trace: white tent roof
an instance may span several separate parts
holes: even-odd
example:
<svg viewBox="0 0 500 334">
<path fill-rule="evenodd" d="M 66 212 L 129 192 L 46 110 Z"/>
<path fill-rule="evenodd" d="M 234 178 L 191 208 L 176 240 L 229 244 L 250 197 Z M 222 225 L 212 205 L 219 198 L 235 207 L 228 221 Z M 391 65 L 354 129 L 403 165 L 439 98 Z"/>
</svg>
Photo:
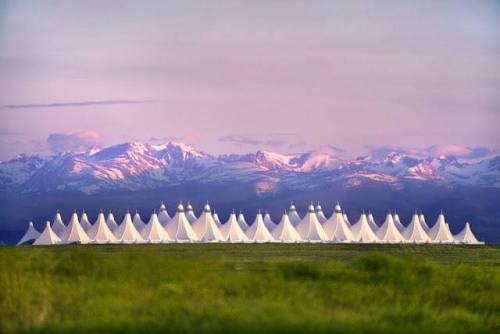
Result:
<svg viewBox="0 0 500 334">
<path fill-rule="evenodd" d="M 52 229 L 49 221 L 46 222 L 46 226 L 45 228 L 40 235 L 33 243 L 33 245 L 52 245 L 60 243 L 61 240 L 57 235 Z"/>
<path fill-rule="evenodd" d="M 85 211 L 83 211 L 80 220 L 80 224 L 85 231 L 88 232 L 88 231 L 92 226 Z"/>
<path fill-rule="evenodd" d="M 371 212 L 369 212 L 367 216 L 367 220 L 369 225 L 373 232 L 376 232 L 379 228 L 379 226 L 377 225 Z"/>
<path fill-rule="evenodd" d="M 378 238 L 374 232 L 369 226 L 366 214 L 363 212 L 360 217 L 357 223 L 351 226 L 351 231 L 356 241 L 362 243 L 374 243 L 379 241 Z"/>
<path fill-rule="evenodd" d="M 434 226 L 430 229 L 428 234 L 432 242 L 441 243 L 450 243 L 454 242 L 454 239 L 452 234 L 447 223 L 446 222 L 443 213 L 440 213 L 436 222 Z"/>
<path fill-rule="evenodd" d="M 323 228 L 319 222 L 317 218 L 315 213 L 314 206 L 311 204 L 308 209 L 308 211 L 306 215 L 300 222 L 296 227 L 296 229 L 299 234 L 304 241 L 313 242 L 324 242 L 328 240 L 328 238 Z"/>
<path fill-rule="evenodd" d="M 430 228 L 427 223 L 425 217 L 423 213 L 422 212 L 419 216 L 420 221 L 421 225 L 428 234 L 430 230 Z"/>
<path fill-rule="evenodd" d="M 57 211 L 52 224 L 52 231 L 58 235 L 60 237 L 64 232 L 66 228 L 66 226 L 63 222 L 60 213 Z"/>
<path fill-rule="evenodd" d="M 399 231 L 395 224 L 391 213 L 388 213 L 384 222 L 381 227 L 377 230 L 376 234 L 379 239 L 383 242 L 394 243 L 399 243 L 405 240 Z"/>
<path fill-rule="evenodd" d="M 194 231 L 193 231 L 192 227 L 187 219 L 185 214 L 183 205 L 179 204 L 175 215 L 172 219 L 166 226 L 167 233 L 177 242 L 186 243 L 199 241 L 198 237 Z"/>
<path fill-rule="evenodd" d="M 273 237 L 277 242 L 290 243 L 300 242 L 302 240 L 300 236 L 296 230 L 291 223 L 288 214 L 285 212 L 282 217 L 281 221 L 271 233 Z"/>
<path fill-rule="evenodd" d="M 259 212 L 256 216 L 254 223 L 250 226 L 246 232 L 247 237 L 250 241 L 259 243 L 268 242 L 273 242 L 274 239 L 270 232 L 267 228 L 264 222 L 262 214 Z"/>
<path fill-rule="evenodd" d="M 214 220 L 214 221 L 219 228 L 223 225 L 222 224 L 217 213 L 215 211 L 212 216 Z"/>
<path fill-rule="evenodd" d="M 346 223 L 350 226 L 351 226 L 350 222 L 346 213 L 344 211 L 343 213 L 343 218 Z"/>
<path fill-rule="evenodd" d="M 192 227 L 198 238 L 202 242 L 219 242 L 224 241 L 222 234 L 219 229 L 212 216 L 211 211 L 210 205 L 207 203 L 204 207 L 203 213 L 200 216 L 193 224 Z"/>
<path fill-rule="evenodd" d="M 159 209 L 158 218 L 159 221 L 162 226 L 165 227 L 168 222 L 172 219 L 168 213 L 168 212 L 164 203 L 162 202 Z"/>
<path fill-rule="evenodd" d="M 157 243 L 172 242 L 174 241 L 168 234 L 162 225 L 161 225 L 157 214 L 154 212 L 151 216 L 149 221 L 143 228 L 140 232 L 142 238 L 146 241 L 152 243 Z"/>
<path fill-rule="evenodd" d="M 395 212 L 394 211 L 393 220 L 394 224 L 400 233 L 402 233 L 405 229 L 404 225 L 401 223 L 399 215 Z"/>
<path fill-rule="evenodd" d="M 265 225 L 268 230 L 268 231 L 272 232 L 276 226 L 276 225 L 272 220 L 270 214 L 267 212 L 266 212 L 263 218 L 264 225 Z"/>
<path fill-rule="evenodd" d="M 296 208 L 294 204 L 292 203 L 289 208 L 289 214 L 288 214 L 290 221 L 294 227 L 295 227 L 299 224 L 302 219 L 298 214 Z"/>
<path fill-rule="evenodd" d="M 111 231 L 115 231 L 118 227 L 118 225 L 116 221 L 112 212 L 110 211 L 108 214 L 107 218 L 106 223 Z"/>
<path fill-rule="evenodd" d="M 468 222 L 466 222 L 464 229 L 456 235 L 454 237 L 455 241 L 460 243 L 471 244 L 484 244 L 484 242 L 481 242 L 477 240 L 477 239 L 472 232 L 470 228 L 470 226 Z"/>
<path fill-rule="evenodd" d="M 74 243 L 85 244 L 90 242 L 90 239 L 84 230 L 81 226 L 78 220 L 78 217 L 75 211 L 72 215 L 69 223 L 65 230 L 60 237 L 61 239 L 61 243 L 66 244 Z"/>
<path fill-rule="evenodd" d="M 421 225 L 420 221 L 417 214 L 415 213 L 412 218 L 412 219 L 410 223 L 405 229 L 402 234 L 402 235 L 406 240 L 407 242 L 418 243 L 425 243 L 430 242 L 430 238 L 429 237 Z"/>
<path fill-rule="evenodd" d="M 18 245 L 28 244 L 32 244 L 40 235 L 40 234 L 34 227 L 33 222 L 30 221 L 28 225 L 28 229 L 27 230 L 23 236 L 17 244 Z"/>
<path fill-rule="evenodd" d="M 127 212 L 122 222 L 114 232 L 115 236 L 119 242 L 126 243 L 143 243 L 144 240 L 134 225 L 131 218 L 131 213 Z"/>
<path fill-rule="evenodd" d="M 328 240 L 335 242 L 353 242 L 354 238 L 350 230 L 349 225 L 345 222 L 340 205 L 337 203 L 335 207 L 334 212 L 330 218 L 323 224 L 323 228 L 327 236 Z"/>
<path fill-rule="evenodd" d="M 136 209 L 136 213 L 134 215 L 133 219 L 133 223 L 137 231 L 141 231 L 145 226 L 146 225 L 143 220 L 142 220 L 140 215 Z"/>
<path fill-rule="evenodd" d="M 240 227 L 243 231 L 246 231 L 249 227 L 248 223 L 246 221 L 244 216 L 242 212 L 240 210 L 237 221 Z"/>
<path fill-rule="evenodd" d="M 189 202 L 186 208 L 186 217 L 190 224 L 192 224 L 198 219 L 194 213 L 194 211 L 192 206 Z"/>
<path fill-rule="evenodd" d="M 226 242 L 235 243 L 245 243 L 249 242 L 249 240 L 244 232 L 240 227 L 237 221 L 235 213 L 231 213 L 228 220 L 220 229 L 224 239 Z"/>
<path fill-rule="evenodd" d="M 93 226 L 87 232 L 90 239 L 92 243 L 102 244 L 105 243 L 116 243 L 117 239 L 111 230 L 106 222 L 104 215 L 101 211 L 98 216 L 97 220 Z"/>
<path fill-rule="evenodd" d="M 317 218 L 320 223 L 321 224 L 325 223 L 327 220 L 323 212 L 322 207 L 322 206 L 318 203 L 315 209 L 316 214 Z"/>
</svg>

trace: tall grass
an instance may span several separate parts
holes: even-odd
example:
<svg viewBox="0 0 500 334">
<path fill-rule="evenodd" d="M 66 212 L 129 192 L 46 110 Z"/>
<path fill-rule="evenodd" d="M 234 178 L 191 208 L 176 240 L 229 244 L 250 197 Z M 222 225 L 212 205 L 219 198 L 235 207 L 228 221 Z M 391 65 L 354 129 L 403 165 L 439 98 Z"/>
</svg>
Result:
<svg viewBox="0 0 500 334">
<path fill-rule="evenodd" d="M 304 245 L 136 245 L 132 246 L 74 246 L 49 248 L 0 248 L 0 331 L 5 332 L 117 332 L 290 332 L 294 333 L 315 332 L 500 332 L 500 247 L 410 246 Z"/>
</svg>

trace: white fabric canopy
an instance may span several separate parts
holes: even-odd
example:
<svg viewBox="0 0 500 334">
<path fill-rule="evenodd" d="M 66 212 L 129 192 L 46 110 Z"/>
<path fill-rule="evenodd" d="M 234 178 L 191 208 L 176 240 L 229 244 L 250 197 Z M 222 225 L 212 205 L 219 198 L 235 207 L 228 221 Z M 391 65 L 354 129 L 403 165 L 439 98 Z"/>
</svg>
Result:
<svg viewBox="0 0 500 334">
<path fill-rule="evenodd" d="M 176 242 L 183 243 L 190 243 L 200 241 L 186 217 L 183 205 L 179 204 L 175 215 L 165 228 L 170 237 L 174 239 Z"/>
<path fill-rule="evenodd" d="M 362 243 L 375 243 L 379 241 L 378 238 L 374 232 L 370 227 L 368 223 L 367 217 L 365 213 L 362 213 L 357 223 L 351 226 L 351 231 L 356 241 Z"/>
<path fill-rule="evenodd" d="M 90 239 L 84 230 L 81 226 L 78 220 L 77 212 L 74 212 L 71 217 L 70 221 L 64 232 L 60 235 L 61 243 L 64 244 L 78 243 L 79 244 L 85 244 L 90 242 Z"/>
<path fill-rule="evenodd" d="M 197 235 L 199 240 L 202 242 L 220 242 L 224 241 L 222 234 L 214 220 L 211 211 L 210 205 L 207 203 L 204 207 L 203 213 L 200 216 L 192 225 L 194 231 Z"/>
<path fill-rule="evenodd" d="M 349 226 L 345 221 L 342 212 L 340 205 L 337 203 L 334 209 L 334 212 L 330 218 L 323 224 L 323 228 L 326 234 L 329 241 L 346 243 L 355 241 Z"/>
<path fill-rule="evenodd" d="M 477 239 L 472 232 L 470 226 L 468 222 L 466 222 L 464 229 L 456 235 L 454 237 L 455 241 L 459 243 L 469 244 L 473 244 L 477 245 L 480 244 L 484 244 L 484 242 L 481 242 L 477 240 Z"/>
<path fill-rule="evenodd" d="M 322 206 L 318 203 L 315 209 L 315 211 L 317 218 L 320 223 L 320 224 L 324 224 L 327 220 L 322 209 Z"/>
<path fill-rule="evenodd" d="M 33 245 L 52 245 L 59 244 L 61 240 L 57 235 L 52 229 L 48 220 L 46 224 L 45 228 L 40 235 L 33 243 Z"/>
<path fill-rule="evenodd" d="M 146 241 L 152 243 L 166 243 L 174 241 L 169 235 L 162 225 L 161 225 L 157 214 L 153 213 L 150 218 L 149 222 L 146 224 L 140 232 L 142 238 Z"/>
<path fill-rule="evenodd" d="M 172 219 L 168 213 L 168 212 L 164 203 L 162 202 L 159 209 L 158 218 L 159 221 L 162 226 L 165 227 L 168 222 Z"/>
<path fill-rule="evenodd" d="M 141 217 L 137 210 L 133 218 L 133 223 L 137 231 L 141 231 L 145 226 L 146 225 L 142 219 L 141 218 Z"/>
<path fill-rule="evenodd" d="M 249 227 L 248 223 L 247 223 L 245 218 L 242 212 L 240 210 L 237 221 L 240 227 L 243 231 L 246 231 Z"/>
<path fill-rule="evenodd" d="M 131 213 L 127 212 L 122 222 L 114 232 L 115 237 L 117 238 L 119 242 L 124 243 L 144 243 L 144 240 L 134 225 L 131 218 Z"/>
<path fill-rule="evenodd" d="M 247 229 L 246 234 L 248 238 L 251 242 L 262 243 L 275 241 L 273 237 L 268 229 L 264 223 L 263 217 L 260 211 L 256 216 L 254 223 Z"/>
<path fill-rule="evenodd" d="M 406 241 L 412 243 L 426 243 L 430 242 L 430 238 L 422 227 L 418 216 L 415 212 L 410 223 L 405 229 L 402 234 Z"/>
<path fill-rule="evenodd" d="M 214 221 L 219 228 L 223 225 L 222 224 L 217 213 L 215 211 L 212 216 L 214 220 Z"/>
<path fill-rule="evenodd" d="M 80 220 L 80 224 L 85 231 L 88 232 L 88 231 L 92 226 L 85 211 L 83 211 Z"/>
<path fill-rule="evenodd" d="M 449 227 L 445 220 L 444 215 L 443 213 L 440 213 L 436 222 L 434 226 L 430 229 L 428 234 L 432 242 L 439 243 L 453 243 L 454 241 L 453 235 L 449 229 Z"/>
<path fill-rule="evenodd" d="M 97 220 L 88 231 L 88 235 L 92 243 L 100 244 L 111 243 L 116 243 L 117 239 L 111 230 L 106 222 L 103 212 L 100 212 L 98 216 Z"/>
<path fill-rule="evenodd" d="M 66 228 L 66 226 L 63 222 L 61 216 L 59 212 L 57 212 L 54 218 L 52 225 L 52 231 L 58 235 L 60 237 L 64 232 Z"/>
<path fill-rule="evenodd" d="M 194 213 L 194 211 L 192 206 L 189 202 L 186 208 L 186 217 L 189 223 L 192 224 L 198 219 Z"/>
<path fill-rule="evenodd" d="M 395 212 L 392 218 L 395 225 L 399 232 L 402 233 L 405 229 L 404 225 L 401 223 L 399 215 Z"/>
<path fill-rule="evenodd" d="M 425 233 L 429 233 L 430 229 L 430 228 L 427 223 L 425 217 L 423 213 L 422 212 L 419 216 L 420 221 L 421 225 L 424 229 L 427 232 Z"/>
<path fill-rule="evenodd" d="M 301 237 L 291 223 L 288 215 L 285 211 L 280 222 L 274 229 L 271 233 L 276 242 L 290 243 L 294 243 L 302 241 Z"/>
<path fill-rule="evenodd" d="M 294 227 L 295 227 L 299 224 L 302 219 L 298 214 L 296 208 L 294 204 L 292 203 L 289 208 L 289 214 L 288 214 L 290 221 Z"/>
<path fill-rule="evenodd" d="M 28 229 L 27 230 L 21 239 L 17 244 L 18 245 L 29 244 L 33 244 L 34 241 L 40 236 L 40 232 L 37 231 L 34 227 L 33 222 L 30 221 L 28 225 Z"/>
<path fill-rule="evenodd" d="M 296 229 L 299 234 L 304 241 L 313 242 L 324 242 L 329 240 L 323 228 L 319 222 L 317 218 L 315 213 L 314 206 L 311 204 L 308 209 L 308 211 L 306 215 L 300 222 L 297 226 Z"/>
<path fill-rule="evenodd" d="M 379 238 L 381 242 L 394 243 L 400 243 L 405 241 L 405 238 L 401 234 L 396 226 L 391 213 L 388 213 L 384 222 L 376 232 L 377 237 Z"/>
<path fill-rule="evenodd" d="M 118 225 L 116 221 L 112 212 L 110 211 L 108 214 L 107 218 L 106 223 L 111 231 L 115 231 L 118 227 Z"/>
<path fill-rule="evenodd" d="M 237 221 L 236 214 L 233 212 L 226 223 L 222 225 L 220 229 L 224 239 L 226 242 L 235 243 L 245 243 L 249 242 L 249 240 L 244 232 L 239 225 Z"/>
</svg>

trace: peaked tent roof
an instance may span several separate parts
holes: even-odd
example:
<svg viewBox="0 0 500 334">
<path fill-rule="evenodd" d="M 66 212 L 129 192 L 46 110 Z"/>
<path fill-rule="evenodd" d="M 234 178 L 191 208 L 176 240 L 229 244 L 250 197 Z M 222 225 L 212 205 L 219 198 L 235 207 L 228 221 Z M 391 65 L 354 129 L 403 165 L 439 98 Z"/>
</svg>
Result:
<svg viewBox="0 0 500 334">
<path fill-rule="evenodd" d="M 443 243 L 450 243 L 454 242 L 454 239 L 448 225 L 445 220 L 444 215 L 443 213 L 440 213 L 436 222 L 434 226 L 430 229 L 428 234 L 432 242 Z"/>
<path fill-rule="evenodd" d="M 369 225 L 373 232 L 376 232 L 379 228 L 379 226 L 377 225 L 371 212 L 369 212 L 367 216 L 367 220 Z"/>
<path fill-rule="evenodd" d="M 53 232 L 55 233 L 60 237 L 64 232 L 66 228 L 66 226 L 63 222 L 60 214 L 58 210 L 55 216 L 51 227 Z"/>
<path fill-rule="evenodd" d="M 192 224 L 198 219 L 194 213 L 194 211 L 192 206 L 189 202 L 186 208 L 186 214 L 185 212 L 186 217 L 190 224 Z"/>
<path fill-rule="evenodd" d="M 484 244 L 484 242 L 481 242 L 477 240 L 477 239 L 472 232 L 470 226 L 468 222 L 466 222 L 464 229 L 456 235 L 454 237 L 455 241 L 460 243 L 469 244 Z"/>
<path fill-rule="evenodd" d="M 164 203 L 162 202 L 159 209 L 158 218 L 159 221 L 162 226 L 165 227 L 168 222 L 172 219 L 168 213 L 168 212 Z"/>
<path fill-rule="evenodd" d="M 219 228 L 223 225 L 222 224 L 217 213 L 215 211 L 212 216 L 214 220 L 214 221 Z"/>
<path fill-rule="evenodd" d="M 80 222 L 80 224 L 85 231 L 88 232 L 88 231 L 92 226 L 85 211 L 83 211 L 81 215 Z"/>
<path fill-rule="evenodd" d="M 304 241 L 315 242 L 324 242 L 329 240 L 323 228 L 319 222 L 317 218 L 315 213 L 314 206 L 311 204 L 308 209 L 308 211 L 306 215 L 300 222 L 296 227 L 296 229 L 299 234 Z"/>
<path fill-rule="evenodd" d="M 40 236 L 40 232 L 37 231 L 34 227 L 33 222 L 30 221 L 28 225 L 28 229 L 27 230 L 23 236 L 17 244 L 17 245 L 30 244 L 31 244 Z"/>
<path fill-rule="evenodd" d="M 140 232 L 143 239 L 148 242 L 152 243 L 173 242 L 173 240 L 168 234 L 162 225 L 161 225 L 157 214 L 154 212 L 151 216 L 149 221 Z"/>
<path fill-rule="evenodd" d="M 430 230 L 430 228 L 427 223 L 425 217 L 423 213 L 422 212 L 419 216 L 420 221 L 421 225 L 428 234 Z"/>
<path fill-rule="evenodd" d="M 191 225 L 187 219 L 185 214 L 183 205 L 180 203 L 178 206 L 177 211 L 175 215 L 170 222 L 166 225 L 165 229 L 172 239 L 173 238 L 176 242 L 186 243 L 199 241 L 198 237 L 193 230 Z"/>
<path fill-rule="evenodd" d="M 363 212 L 360 217 L 357 223 L 351 226 L 351 231 L 356 241 L 362 243 L 374 243 L 379 241 L 378 238 L 374 232 L 369 226 L 366 214 Z"/>
<path fill-rule="evenodd" d="M 288 214 L 285 212 L 282 217 L 281 221 L 271 233 L 273 237 L 277 242 L 290 243 L 300 242 L 302 240 L 300 236 L 296 230 L 291 223 Z"/>
<path fill-rule="evenodd" d="M 354 238 L 348 224 L 345 222 L 340 205 L 337 203 L 334 209 L 334 212 L 330 218 L 323 224 L 323 228 L 329 240 L 335 242 L 350 242 L 354 241 Z"/>
<path fill-rule="evenodd" d="M 238 216 L 237 221 L 240 227 L 243 231 L 246 231 L 249 227 L 248 223 L 247 223 L 245 218 L 241 210 Z"/>
<path fill-rule="evenodd" d="M 325 223 L 327 220 L 323 212 L 322 207 L 322 206 L 318 203 L 315 209 L 316 214 L 317 218 L 320 223 L 321 224 Z"/>
<path fill-rule="evenodd" d="M 33 245 L 52 245 L 60 243 L 61 240 L 57 235 L 52 229 L 48 220 L 46 224 L 45 228 L 40 235 L 33 243 Z"/>
<path fill-rule="evenodd" d="M 399 243 L 404 241 L 405 239 L 400 232 L 396 226 L 391 213 L 388 213 L 384 222 L 380 228 L 376 232 L 377 237 L 383 242 L 394 243 Z"/>
<path fill-rule="evenodd" d="M 412 218 L 412 219 L 410 223 L 405 229 L 402 234 L 402 235 L 406 240 L 407 242 L 418 243 L 426 243 L 431 241 L 429 237 L 421 225 L 420 221 L 417 214 L 415 213 Z"/>
<path fill-rule="evenodd" d="M 93 226 L 89 229 L 87 233 L 92 243 L 102 244 L 105 243 L 116 243 L 117 239 L 111 230 L 106 222 L 104 215 L 101 211 L 98 216 L 97 220 Z"/>
<path fill-rule="evenodd" d="M 212 216 L 210 206 L 208 203 L 204 207 L 203 213 L 200 216 L 192 225 L 192 227 L 201 242 L 219 242 L 224 241 L 222 234 L 219 229 Z"/>
<path fill-rule="evenodd" d="M 297 226 L 300 222 L 302 219 L 298 214 L 295 206 L 292 202 L 289 208 L 289 214 L 288 214 L 290 221 L 294 227 L 298 227 Z"/>
<path fill-rule="evenodd" d="M 116 221 L 112 212 L 110 211 L 108 214 L 107 218 L 106 223 L 111 231 L 115 231 L 118 227 L 118 225 Z"/>
<path fill-rule="evenodd" d="M 270 214 L 267 212 L 266 212 L 263 218 L 264 225 L 265 225 L 268 230 L 268 231 L 272 232 L 276 226 L 276 225 L 272 220 Z"/>
<path fill-rule="evenodd" d="M 250 241 L 260 243 L 267 242 L 271 242 L 275 241 L 274 239 L 264 222 L 262 214 L 259 212 L 256 216 L 254 223 L 250 226 L 246 232 L 247 237 Z"/>
<path fill-rule="evenodd" d="M 143 243 L 144 240 L 134 225 L 131 218 L 131 213 L 127 212 L 122 222 L 114 232 L 115 236 L 119 242 L 126 243 Z"/>
<path fill-rule="evenodd" d="M 402 233 L 405 229 L 404 225 L 401 223 L 399 215 L 395 212 L 394 211 L 393 220 L 394 224 L 400 233 Z"/>
<path fill-rule="evenodd" d="M 350 226 L 351 226 L 351 224 L 346 213 L 344 211 L 343 213 L 343 218 L 346 223 Z"/>
<path fill-rule="evenodd" d="M 235 213 L 233 211 L 230 215 L 228 220 L 220 229 L 224 239 L 226 242 L 235 243 L 245 243 L 249 242 L 249 240 L 245 233 L 238 224 Z"/>
<path fill-rule="evenodd" d="M 69 223 L 65 230 L 60 237 L 61 239 L 61 243 L 65 244 L 74 243 L 85 244 L 90 242 L 90 239 L 84 230 L 81 226 L 78 220 L 78 217 L 75 211 L 72 215 Z"/>
<path fill-rule="evenodd" d="M 143 220 L 142 220 L 140 215 L 137 210 L 136 211 L 133 218 L 133 223 L 137 231 L 141 231 L 145 226 L 146 225 Z"/>
</svg>

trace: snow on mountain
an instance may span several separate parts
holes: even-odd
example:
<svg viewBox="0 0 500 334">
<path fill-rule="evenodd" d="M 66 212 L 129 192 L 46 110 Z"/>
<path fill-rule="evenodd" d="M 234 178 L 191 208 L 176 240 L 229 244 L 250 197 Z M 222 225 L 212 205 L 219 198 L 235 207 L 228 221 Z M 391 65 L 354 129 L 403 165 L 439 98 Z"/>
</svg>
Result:
<svg viewBox="0 0 500 334">
<path fill-rule="evenodd" d="M 403 182 L 433 181 L 448 184 L 461 184 L 500 187 L 500 157 L 490 158 L 476 162 L 458 160 L 452 156 L 426 157 L 418 157 L 399 152 L 389 152 L 385 157 L 376 159 L 371 156 L 366 156 L 351 160 L 345 160 L 338 157 L 338 150 L 329 147 L 305 153 L 288 155 L 266 151 L 240 155 L 235 154 L 216 157 L 199 151 L 192 147 L 182 143 L 170 142 L 159 145 L 137 142 L 130 142 L 103 148 L 94 147 L 85 152 L 64 152 L 48 158 L 35 156 L 21 155 L 9 161 L 0 163 L 0 189 L 9 189 L 15 187 L 23 191 L 72 190 L 94 193 L 102 190 L 119 189 L 148 189 L 188 182 L 236 182 L 252 184 L 257 194 L 277 191 L 283 187 L 289 189 L 305 189 L 340 182 L 348 187 L 357 187 L 366 182 L 382 182 L 396 187 Z"/>
</svg>

